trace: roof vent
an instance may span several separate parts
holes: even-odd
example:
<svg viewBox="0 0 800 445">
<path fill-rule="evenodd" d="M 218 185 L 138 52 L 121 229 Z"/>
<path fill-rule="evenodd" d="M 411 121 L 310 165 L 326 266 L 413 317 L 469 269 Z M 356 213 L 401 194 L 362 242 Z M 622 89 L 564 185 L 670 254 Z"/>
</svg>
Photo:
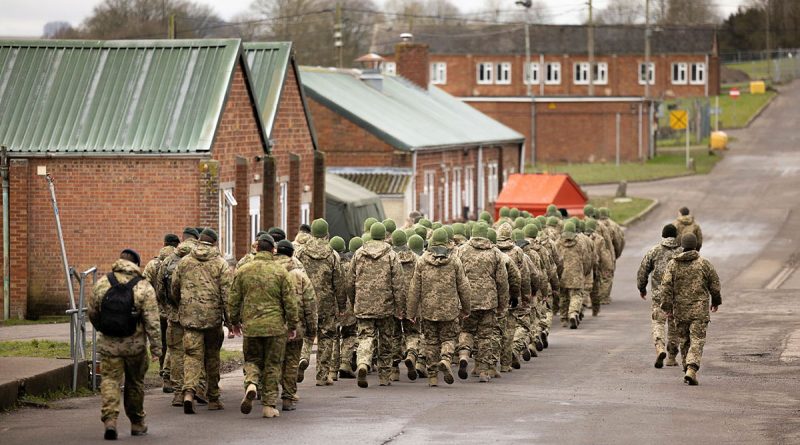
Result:
<svg viewBox="0 0 800 445">
<path fill-rule="evenodd" d="M 373 53 L 369 53 L 354 60 L 362 65 L 362 70 L 359 79 L 363 81 L 368 85 L 382 92 L 383 76 L 381 71 L 381 67 L 384 60 L 380 55 Z"/>
<path fill-rule="evenodd" d="M 404 32 L 406 33 L 401 33 L 400 37 L 401 41 L 405 42 L 409 42 L 413 40 L 413 35 L 412 33 Z"/>
</svg>

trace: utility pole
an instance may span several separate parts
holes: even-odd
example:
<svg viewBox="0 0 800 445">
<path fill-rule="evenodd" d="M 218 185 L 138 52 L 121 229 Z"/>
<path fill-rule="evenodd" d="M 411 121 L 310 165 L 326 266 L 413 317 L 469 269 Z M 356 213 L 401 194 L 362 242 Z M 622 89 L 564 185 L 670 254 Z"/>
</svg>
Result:
<svg viewBox="0 0 800 445">
<path fill-rule="evenodd" d="M 765 0 L 765 10 L 766 30 L 765 41 L 766 51 L 767 73 L 767 78 L 771 78 L 771 65 L 772 61 L 771 54 L 771 48 L 770 15 L 770 0 Z"/>
<path fill-rule="evenodd" d="M 174 14 L 170 14 L 169 18 L 168 37 L 170 39 L 175 39 L 176 37 L 175 16 Z"/>
<path fill-rule="evenodd" d="M 337 53 L 337 64 L 338 68 L 343 68 L 343 47 L 342 32 L 343 28 L 342 19 L 342 9 L 341 2 L 337 2 L 336 11 L 335 10 L 336 18 L 336 22 L 334 26 L 334 45 L 336 49 Z"/>
<path fill-rule="evenodd" d="M 649 10 L 650 4 L 650 0 L 645 0 L 645 46 L 644 79 L 644 83 L 645 87 L 644 94 L 645 99 L 648 99 L 650 94 L 650 58 L 651 54 L 650 39 L 651 35 L 650 24 L 650 14 Z"/>
<path fill-rule="evenodd" d="M 587 32 L 588 36 L 588 57 L 589 61 L 588 84 L 588 96 L 594 96 L 594 89 L 593 80 L 595 64 L 594 61 L 594 35 L 593 12 L 592 0 L 588 0 L 588 27 Z"/>
</svg>

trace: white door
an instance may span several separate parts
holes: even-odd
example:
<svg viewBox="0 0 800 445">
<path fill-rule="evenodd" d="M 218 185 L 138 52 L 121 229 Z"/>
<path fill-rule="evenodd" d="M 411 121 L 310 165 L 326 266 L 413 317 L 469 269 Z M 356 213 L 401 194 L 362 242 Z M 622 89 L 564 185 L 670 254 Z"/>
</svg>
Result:
<svg viewBox="0 0 800 445">
<path fill-rule="evenodd" d="M 249 198 L 249 206 L 250 226 L 251 240 L 256 240 L 256 235 L 261 229 L 261 196 L 256 195 Z"/>
</svg>

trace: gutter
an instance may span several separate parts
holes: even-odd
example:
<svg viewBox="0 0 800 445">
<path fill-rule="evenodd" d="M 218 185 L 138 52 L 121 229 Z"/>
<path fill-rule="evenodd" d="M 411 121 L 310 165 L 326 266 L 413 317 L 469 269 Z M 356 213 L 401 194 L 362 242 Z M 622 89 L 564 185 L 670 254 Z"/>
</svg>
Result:
<svg viewBox="0 0 800 445">
<path fill-rule="evenodd" d="M 183 153 L 146 153 L 124 152 L 105 153 L 105 152 L 40 152 L 13 152 L 6 155 L 10 158 L 21 159 L 42 159 L 65 158 L 80 158 L 78 159 L 91 158 L 126 159 L 136 158 L 147 159 L 205 159 L 210 158 L 211 153 L 209 152 Z"/>
<path fill-rule="evenodd" d="M 2 183 L 3 243 L 3 312 L 4 320 L 10 320 L 10 266 L 9 262 L 10 258 L 9 209 L 9 163 L 7 147 L 1 145 L 0 150 L 0 175 L 2 175 Z"/>
</svg>

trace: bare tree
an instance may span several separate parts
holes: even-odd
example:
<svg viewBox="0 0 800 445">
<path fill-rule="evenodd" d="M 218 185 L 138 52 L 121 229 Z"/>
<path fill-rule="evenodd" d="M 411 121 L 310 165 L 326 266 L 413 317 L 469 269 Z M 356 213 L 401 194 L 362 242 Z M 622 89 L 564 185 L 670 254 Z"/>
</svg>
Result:
<svg viewBox="0 0 800 445">
<path fill-rule="evenodd" d="M 610 0 L 606 7 L 599 10 L 596 15 L 595 22 L 601 24 L 635 24 L 644 22 L 644 3 L 640 0 Z"/>
<path fill-rule="evenodd" d="M 711 0 L 669 0 L 666 12 L 664 23 L 668 25 L 693 25 L 717 23 L 721 21 L 719 11 L 715 3 Z"/>
</svg>

